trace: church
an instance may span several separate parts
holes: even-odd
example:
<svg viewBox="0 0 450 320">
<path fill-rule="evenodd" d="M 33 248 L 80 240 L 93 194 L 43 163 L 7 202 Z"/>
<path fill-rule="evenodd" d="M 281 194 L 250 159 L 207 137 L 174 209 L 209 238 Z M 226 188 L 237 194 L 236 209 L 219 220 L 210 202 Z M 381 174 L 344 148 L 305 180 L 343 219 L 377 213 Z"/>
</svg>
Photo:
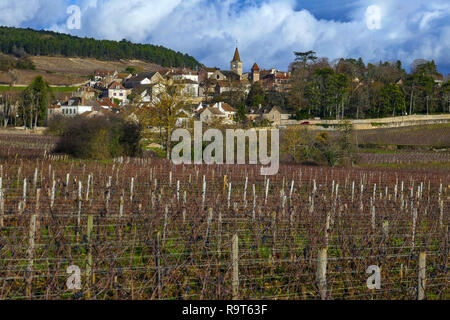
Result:
<svg viewBox="0 0 450 320">
<path fill-rule="evenodd" d="M 230 63 L 230 68 L 231 72 L 239 76 L 240 81 L 244 80 L 248 80 L 252 84 L 259 82 L 262 85 L 267 88 L 272 87 L 276 89 L 278 88 L 287 86 L 290 75 L 290 72 L 285 72 L 274 69 L 266 70 L 261 70 L 257 63 L 255 62 L 252 67 L 249 73 L 243 73 L 243 63 L 241 60 L 238 48 L 236 47 L 234 55 L 232 60 Z"/>
<path fill-rule="evenodd" d="M 214 95 L 220 95 L 227 91 L 240 90 L 237 88 L 243 88 L 247 94 L 250 90 L 251 85 L 258 83 L 268 90 L 283 90 L 287 87 L 290 74 L 289 72 L 283 72 L 275 69 L 265 70 L 261 69 L 255 61 L 249 73 L 244 73 L 244 65 L 241 59 L 238 47 L 236 47 L 232 60 L 230 62 L 230 70 L 222 70 L 218 68 L 203 68 L 199 73 L 200 80 L 203 84 L 201 90 L 202 94 L 209 92 Z"/>
</svg>

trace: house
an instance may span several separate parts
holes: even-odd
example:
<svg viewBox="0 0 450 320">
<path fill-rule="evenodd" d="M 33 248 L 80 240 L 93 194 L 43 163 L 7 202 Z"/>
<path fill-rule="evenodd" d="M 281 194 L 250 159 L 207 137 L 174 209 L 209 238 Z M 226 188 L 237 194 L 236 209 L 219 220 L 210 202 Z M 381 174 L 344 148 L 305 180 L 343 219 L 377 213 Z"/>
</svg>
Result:
<svg viewBox="0 0 450 320">
<path fill-rule="evenodd" d="M 129 91 L 120 83 L 116 81 L 113 81 L 108 87 L 108 92 L 107 96 L 112 100 L 117 99 L 122 103 L 126 103 L 128 101 L 127 97 Z"/>
<path fill-rule="evenodd" d="M 94 80 L 97 81 L 102 81 L 110 79 L 112 79 L 117 76 L 118 72 L 116 71 L 100 70 L 96 70 L 94 73 Z"/>
<path fill-rule="evenodd" d="M 149 86 L 150 90 L 148 93 L 149 97 L 150 95 L 150 99 L 149 101 L 153 104 L 157 103 L 160 101 L 159 97 L 161 93 L 163 93 L 166 89 L 165 84 L 163 83 L 154 83 Z"/>
<path fill-rule="evenodd" d="M 130 78 L 123 83 L 124 87 L 131 89 L 137 87 L 137 86 L 148 85 L 152 83 L 150 79 L 148 77 L 142 76 L 134 76 Z"/>
<path fill-rule="evenodd" d="M 114 102 L 111 99 L 107 98 L 102 98 L 101 100 L 97 100 L 96 103 L 96 107 L 98 107 L 104 109 L 119 109 L 119 106 Z"/>
<path fill-rule="evenodd" d="M 78 97 L 82 98 L 86 100 L 94 100 L 97 93 L 92 87 L 87 86 L 83 86 L 83 87 L 78 88 L 76 92 L 72 93 L 73 98 L 74 97 Z"/>
<path fill-rule="evenodd" d="M 228 123 L 233 123 L 235 115 L 237 111 L 226 103 L 222 102 L 218 102 L 213 105 L 208 107 L 202 107 L 198 106 L 196 110 L 200 120 L 207 123 L 211 121 L 216 118 L 222 119 L 223 122 Z"/>
<path fill-rule="evenodd" d="M 226 75 L 220 70 L 218 69 L 211 73 L 207 79 L 213 79 L 217 81 L 222 81 L 227 80 L 227 79 Z"/>
<path fill-rule="evenodd" d="M 220 70 L 220 69 L 215 67 L 213 68 L 202 67 L 202 68 L 198 73 L 199 78 L 199 82 L 201 82 L 206 81 L 206 80 L 211 78 L 216 71 Z"/>
<path fill-rule="evenodd" d="M 219 109 L 210 107 L 208 107 L 201 110 L 200 109 L 199 115 L 200 121 L 207 123 L 211 122 L 215 119 L 219 118 L 221 119 L 225 119 L 225 114 L 220 111 Z"/>
<path fill-rule="evenodd" d="M 142 72 L 135 76 L 128 79 L 124 82 L 124 86 L 127 88 L 133 88 L 140 85 L 148 85 L 156 83 L 162 82 L 166 79 L 158 72 Z"/>
<path fill-rule="evenodd" d="M 174 81 L 189 80 L 199 83 L 199 77 L 197 72 L 189 71 L 185 69 L 180 71 L 175 71 L 170 74 L 170 75 Z"/>
<path fill-rule="evenodd" d="M 196 81 L 195 81 L 188 79 L 182 79 L 184 80 L 180 80 L 178 83 L 183 86 L 182 93 L 187 95 L 191 97 L 198 97 L 199 95 L 199 83 Z"/>
<path fill-rule="evenodd" d="M 259 72 L 259 76 L 260 80 L 265 88 L 270 90 L 271 89 L 278 90 L 276 91 L 281 91 L 289 87 L 290 72 L 288 72 L 280 71 L 275 69 L 272 69 L 268 70 L 262 70 Z"/>
<path fill-rule="evenodd" d="M 177 117 L 176 124 L 177 127 L 182 127 L 182 126 L 187 124 L 190 118 L 191 119 L 193 117 L 193 113 L 186 109 L 182 108 L 178 110 L 176 114 Z"/>
<path fill-rule="evenodd" d="M 59 104 L 53 104 L 48 107 L 48 117 L 50 118 L 57 115 L 61 115 L 62 113 L 61 105 Z"/>
<path fill-rule="evenodd" d="M 205 107 L 203 103 L 199 103 L 199 104 L 192 105 L 192 110 L 193 110 L 198 113 L 199 111 L 204 109 Z"/>
<path fill-rule="evenodd" d="M 228 104 L 224 102 L 218 102 L 211 107 L 217 109 L 224 114 L 225 117 L 224 118 L 229 120 L 233 120 L 237 110 L 232 107 Z"/>
<path fill-rule="evenodd" d="M 241 81 L 217 81 L 217 83 L 215 89 L 215 93 L 216 95 L 220 95 L 226 92 L 235 91 L 242 91 L 246 93 L 244 94 L 248 94 L 250 90 L 251 85 L 249 81 L 247 80 L 243 80 Z"/>
<path fill-rule="evenodd" d="M 131 74 L 127 73 L 119 73 L 116 77 L 115 81 L 122 83 L 131 78 L 132 76 Z"/>
<path fill-rule="evenodd" d="M 84 99 L 79 97 L 72 97 L 65 102 L 60 105 L 61 110 L 60 114 L 67 116 L 74 116 L 79 115 L 87 111 L 92 111 L 94 104 L 95 103 L 91 102 L 86 103 Z"/>
<path fill-rule="evenodd" d="M 135 95 L 135 102 L 138 101 L 143 103 L 147 103 L 151 101 L 152 87 L 151 85 L 141 85 L 132 89 L 132 94 Z"/>
<path fill-rule="evenodd" d="M 110 116 L 114 115 L 118 113 L 117 111 L 113 111 L 106 109 L 99 109 L 97 110 L 87 111 L 81 114 L 80 116 L 88 118 L 93 118 L 97 117 Z"/>
<path fill-rule="evenodd" d="M 275 126 L 283 125 L 286 121 L 290 119 L 291 115 L 291 114 L 277 106 L 275 106 L 268 112 L 263 114 L 263 118 L 268 120 L 271 121 L 272 125 Z"/>
</svg>

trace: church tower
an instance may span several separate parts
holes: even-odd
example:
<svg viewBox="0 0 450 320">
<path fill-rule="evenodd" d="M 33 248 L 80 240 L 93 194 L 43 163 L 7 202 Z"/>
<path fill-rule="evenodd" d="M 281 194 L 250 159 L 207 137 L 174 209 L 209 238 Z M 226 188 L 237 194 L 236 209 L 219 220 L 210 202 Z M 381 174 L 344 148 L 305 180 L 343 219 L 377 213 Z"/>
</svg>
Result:
<svg viewBox="0 0 450 320">
<path fill-rule="evenodd" d="M 251 69 L 252 77 L 252 82 L 254 83 L 260 81 L 260 69 L 256 62 Z"/>
<path fill-rule="evenodd" d="M 230 66 L 231 71 L 232 71 L 242 77 L 243 71 L 243 63 L 241 62 L 239 52 L 237 46 L 235 52 L 232 62 L 231 60 L 231 68 Z"/>
</svg>

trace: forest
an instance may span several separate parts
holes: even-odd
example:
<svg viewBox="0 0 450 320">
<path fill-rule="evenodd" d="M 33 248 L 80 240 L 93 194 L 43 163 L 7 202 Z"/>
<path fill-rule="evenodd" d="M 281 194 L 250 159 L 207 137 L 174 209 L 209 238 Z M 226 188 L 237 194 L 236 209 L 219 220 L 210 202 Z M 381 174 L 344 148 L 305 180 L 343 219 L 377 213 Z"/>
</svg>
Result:
<svg viewBox="0 0 450 320">
<path fill-rule="evenodd" d="M 166 67 L 189 67 L 195 69 L 200 67 L 201 65 L 194 57 L 159 46 L 144 44 L 135 44 L 125 39 L 119 42 L 106 40 L 98 40 L 91 38 L 82 38 L 60 33 L 45 31 L 38 31 L 31 29 L 25 29 L 5 27 L 0 27 L 0 52 L 22 58 L 27 55 L 31 55 L 36 56 L 41 55 L 45 56 L 58 55 L 68 57 L 74 57 L 93 58 L 107 60 L 132 59 L 137 59 L 157 64 Z"/>
</svg>

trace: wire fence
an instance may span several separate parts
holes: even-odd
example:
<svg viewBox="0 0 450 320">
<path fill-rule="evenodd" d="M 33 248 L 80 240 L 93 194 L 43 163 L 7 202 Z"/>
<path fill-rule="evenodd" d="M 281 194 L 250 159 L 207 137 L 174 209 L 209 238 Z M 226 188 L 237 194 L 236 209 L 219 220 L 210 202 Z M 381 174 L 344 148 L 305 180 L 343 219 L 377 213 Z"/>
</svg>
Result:
<svg viewBox="0 0 450 320">
<path fill-rule="evenodd" d="M 316 167 L 282 166 L 277 176 L 260 176 L 258 166 L 172 166 L 169 162 L 149 159 L 117 159 L 112 162 L 78 162 L 57 158 L 34 160 L 9 158 L 0 162 L 0 299 L 296 299 L 448 299 L 448 239 L 449 173 L 438 171 L 338 169 Z M 378 273 L 367 272 L 371 265 L 379 269 L 380 286 L 373 288 Z"/>
</svg>

